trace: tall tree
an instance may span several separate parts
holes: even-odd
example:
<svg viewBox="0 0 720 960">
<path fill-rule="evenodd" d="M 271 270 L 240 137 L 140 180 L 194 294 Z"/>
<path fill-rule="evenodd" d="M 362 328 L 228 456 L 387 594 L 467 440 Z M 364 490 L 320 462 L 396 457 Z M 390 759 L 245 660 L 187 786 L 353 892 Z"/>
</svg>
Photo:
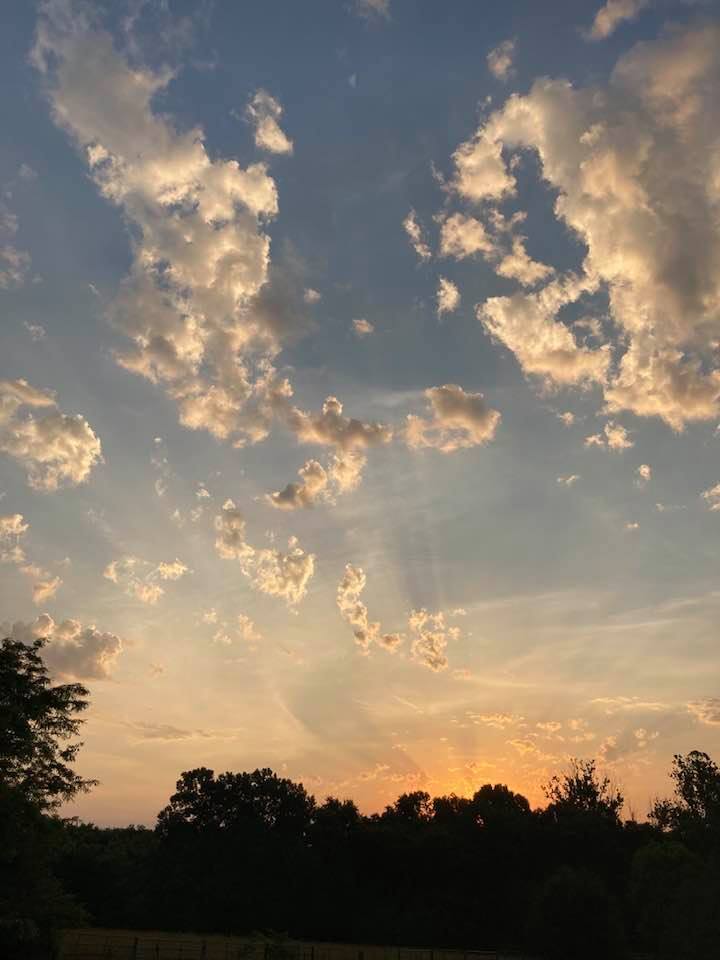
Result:
<svg viewBox="0 0 720 960">
<path fill-rule="evenodd" d="M 29 645 L 8 637 L 0 642 L 0 784 L 17 789 L 24 798 L 41 810 L 51 810 L 94 785 L 96 781 L 82 778 L 70 767 L 83 743 L 69 741 L 77 736 L 82 721 L 78 717 L 88 706 L 88 691 L 81 683 L 53 685 L 40 653 L 46 642 L 40 638 Z"/>
</svg>

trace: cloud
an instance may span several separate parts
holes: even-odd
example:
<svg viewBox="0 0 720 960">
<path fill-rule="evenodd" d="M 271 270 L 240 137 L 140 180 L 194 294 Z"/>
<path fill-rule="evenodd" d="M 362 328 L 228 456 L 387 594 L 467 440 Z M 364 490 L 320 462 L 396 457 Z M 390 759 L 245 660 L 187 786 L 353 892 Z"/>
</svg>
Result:
<svg viewBox="0 0 720 960">
<path fill-rule="evenodd" d="M 33 387 L 23 379 L 12 381 L 0 381 L 0 451 L 9 455 L 25 468 L 29 485 L 37 490 L 45 492 L 55 491 L 62 486 L 76 486 L 86 481 L 95 465 L 102 461 L 101 443 L 84 417 L 67 415 L 58 410 L 54 397 Z M 27 407 L 50 410 L 40 416 L 23 410 Z"/>
<path fill-rule="evenodd" d="M 48 572 L 28 558 L 23 547 L 20 542 L 29 530 L 29 525 L 21 514 L 0 515 L 0 563 L 7 563 L 15 565 L 22 573 L 36 581 L 32 587 L 33 602 L 38 605 L 54 597 L 63 582 L 59 576 L 52 577 Z"/>
<path fill-rule="evenodd" d="M 590 447 L 595 446 L 617 452 L 634 447 L 634 441 L 631 440 L 627 430 L 621 425 L 613 421 L 608 421 L 603 428 L 603 432 L 586 437 L 584 443 L 586 447 Z"/>
<path fill-rule="evenodd" d="M 649 712 L 664 711 L 668 709 L 668 705 L 658 701 L 645 700 L 639 697 L 634 696 L 597 697 L 590 701 L 591 705 L 595 705 L 603 707 L 606 714 L 611 715 L 618 712 L 635 711 L 644 711 Z"/>
<path fill-rule="evenodd" d="M 514 279 L 526 287 L 532 287 L 552 276 L 555 272 L 553 268 L 530 258 L 525 247 L 526 238 L 521 236 L 515 236 L 512 241 L 511 252 L 502 257 L 496 267 L 497 274 L 508 279 Z"/>
<path fill-rule="evenodd" d="M 710 510 L 713 511 L 720 511 L 720 482 L 717 485 L 704 491 L 701 495 L 706 501 Z"/>
<path fill-rule="evenodd" d="M 294 537 L 288 541 L 288 552 L 284 554 L 276 549 L 256 549 L 245 540 L 245 519 L 232 500 L 228 499 L 215 519 L 216 540 L 215 544 L 218 554 L 224 559 L 234 559 L 239 562 L 241 571 L 250 581 L 254 588 L 265 594 L 284 599 L 289 606 L 294 606 L 304 598 L 315 568 L 315 556 L 304 552 Z"/>
<path fill-rule="evenodd" d="M 522 722 L 524 718 L 518 715 L 502 713 L 482 714 L 469 713 L 468 716 L 474 724 L 483 724 L 498 729 L 504 729 L 509 726 L 513 726 Z"/>
<path fill-rule="evenodd" d="M 377 644 L 390 651 L 394 651 L 404 639 L 402 634 L 394 634 L 382 633 L 380 623 L 370 621 L 366 605 L 361 601 L 360 597 L 366 585 L 366 576 L 362 568 L 347 563 L 343 577 L 337 588 L 337 605 L 344 620 L 352 627 L 356 642 L 364 654 L 368 652 L 373 643 Z"/>
<path fill-rule="evenodd" d="M 123 648 L 122 640 L 112 633 L 99 631 L 94 625 L 84 626 L 77 620 L 67 619 L 57 624 L 48 614 L 42 614 L 31 622 L 18 621 L 12 624 L 6 622 L 0 625 L 0 635 L 27 643 L 39 638 L 47 638 L 48 644 L 42 655 L 51 672 L 61 677 L 79 679 L 105 679 L 110 677 Z"/>
<path fill-rule="evenodd" d="M 492 256 L 496 250 L 495 244 L 480 221 L 473 217 L 458 213 L 454 213 L 443 220 L 440 232 L 440 256 L 458 259 L 465 259 L 480 253 Z"/>
<path fill-rule="evenodd" d="M 33 585 L 32 592 L 33 604 L 40 605 L 53 598 L 63 582 L 58 575 L 49 579 L 39 580 Z"/>
<path fill-rule="evenodd" d="M 271 505 L 279 509 L 292 510 L 299 508 L 313 506 L 319 501 L 329 499 L 329 480 L 327 470 L 316 460 L 308 460 L 298 472 L 301 478 L 301 483 L 293 482 L 289 483 L 282 490 L 266 495 L 265 500 Z"/>
<path fill-rule="evenodd" d="M 128 555 L 109 562 L 103 573 L 104 577 L 114 583 L 123 587 L 127 595 L 134 597 L 147 605 L 155 605 L 165 593 L 165 589 L 157 581 L 176 581 L 189 572 L 189 568 L 181 561 L 177 559 L 171 562 L 162 562 L 156 565 L 135 556 Z"/>
<path fill-rule="evenodd" d="M 714 214 L 720 195 L 714 146 L 720 111 L 715 91 L 720 81 L 720 24 L 669 29 L 658 41 L 640 44 L 620 59 L 607 85 L 597 88 L 574 88 L 566 80 L 539 79 L 526 96 L 512 95 L 453 155 L 454 173 L 447 183 L 458 199 L 480 207 L 483 227 L 491 233 L 500 202 L 513 201 L 517 194 L 516 159 L 526 149 L 537 154 L 542 178 L 556 194 L 555 215 L 586 248 L 580 275 L 553 279 L 539 291 L 489 299 L 477 312 L 490 334 L 514 352 L 523 370 L 555 385 L 598 383 L 603 388 L 606 411 L 659 417 L 677 431 L 689 422 L 717 417 L 720 407 L 720 368 L 716 352 L 717 318 L 720 313 L 720 246 Z M 587 293 L 608 296 L 607 314 L 613 339 L 597 346 L 578 343 L 560 313 Z"/>
<path fill-rule="evenodd" d="M 305 288 L 303 296 L 304 302 L 308 304 L 314 304 L 318 302 L 323 298 L 320 292 L 312 288 Z"/>
<path fill-rule="evenodd" d="M 559 310 L 594 289 L 594 283 L 579 277 L 569 276 L 562 280 L 553 281 L 537 292 L 529 293 L 518 291 L 508 296 L 490 298 L 476 307 L 476 314 L 491 337 L 500 342 L 514 353 L 524 372 L 538 377 L 548 386 L 586 385 L 593 382 L 605 383 L 611 357 L 607 345 L 595 350 L 578 342 L 570 329 L 554 319 Z"/>
<path fill-rule="evenodd" d="M 273 403 L 276 393 L 290 388 L 278 382 L 272 361 L 279 350 L 281 335 L 287 332 L 263 297 L 270 275 L 270 240 L 265 226 L 278 212 L 277 189 L 263 162 L 243 168 L 234 160 L 208 154 L 200 127 L 176 127 L 169 116 L 153 112 L 153 99 L 167 88 L 174 75 L 169 69 L 154 70 L 125 60 L 87 5 L 49 3 L 43 4 L 31 60 L 44 79 L 55 122 L 71 136 L 86 159 L 93 180 L 104 197 L 120 208 L 131 229 L 132 266 L 107 310 L 109 320 L 131 343 L 115 356 L 121 367 L 162 385 L 177 405 L 180 422 L 190 429 L 202 429 L 238 445 L 266 438 L 274 415 Z M 273 110 L 261 97 L 263 109 Z"/>
<path fill-rule="evenodd" d="M 498 79 L 504 81 L 510 78 L 514 72 L 513 67 L 513 63 L 515 51 L 515 39 L 509 39 L 504 41 L 489 52 L 486 58 L 488 68 L 492 75 Z"/>
<path fill-rule="evenodd" d="M 230 646 L 238 639 L 251 646 L 259 642 L 263 639 L 261 634 L 252 620 L 246 614 L 238 614 L 234 625 L 227 622 L 223 621 L 219 628 L 213 636 L 213 642 L 227 646 Z"/>
<path fill-rule="evenodd" d="M 646 464 L 641 464 L 636 470 L 636 474 L 635 485 L 640 489 L 644 489 L 650 481 L 652 477 L 652 469 L 650 465 Z"/>
<path fill-rule="evenodd" d="M 442 317 L 444 314 L 454 312 L 460 304 L 461 297 L 457 286 L 451 281 L 446 278 L 441 276 L 438 281 L 438 286 L 436 294 L 437 310 L 438 317 Z"/>
<path fill-rule="evenodd" d="M 360 338 L 370 335 L 375 332 L 375 327 L 371 322 L 364 318 L 355 318 L 352 322 L 353 330 L 357 337 Z"/>
<path fill-rule="evenodd" d="M 404 436 L 407 444 L 412 448 L 430 447 L 447 453 L 487 443 L 493 439 L 501 418 L 500 413 L 489 406 L 482 393 L 466 393 L 459 385 L 447 384 L 443 386 L 429 388 L 425 392 L 432 414 L 428 419 L 408 414 Z"/>
<path fill-rule="evenodd" d="M 280 128 L 279 123 L 283 111 L 279 102 L 264 90 L 260 89 L 255 94 L 248 105 L 246 111 L 248 118 L 255 128 L 255 143 L 258 148 L 277 154 L 291 154 L 293 150 L 293 143 Z"/>
<path fill-rule="evenodd" d="M 447 669 L 448 662 L 445 652 L 448 642 L 458 640 L 461 635 L 460 627 L 451 627 L 446 624 L 443 612 L 430 613 L 424 608 L 416 610 L 412 610 L 408 619 L 408 625 L 413 637 L 411 648 L 411 655 L 413 659 L 432 670 L 438 672 Z"/>
<path fill-rule="evenodd" d="M 46 329 L 40 324 L 33 324 L 23 320 L 23 325 L 29 334 L 34 343 L 42 340 L 46 337 L 47 333 Z"/>
<path fill-rule="evenodd" d="M 700 723 L 713 726 L 720 725 L 720 698 L 707 697 L 699 700 L 693 701 L 687 704 L 687 709 Z"/>
<path fill-rule="evenodd" d="M 5 290 L 16 289 L 23 286 L 29 274 L 31 263 L 30 255 L 16 246 L 14 240 L 18 227 L 17 217 L 7 209 L 5 205 L 0 202 L 0 289 Z"/>
<path fill-rule="evenodd" d="M 603 7 L 599 9 L 595 16 L 593 23 L 588 35 L 590 39 L 599 40 L 608 38 L 617 28 L 623 22 L 635 19 L 643 9 L 649 5 L 650 0 L 607 0 Z"/>
<path fill-rule="evenodd" d="M 571 487 L 580 479 L 580 475 L 574 474 L 557 477 L 557 483 L 563 485 L 567 487 Z"/>
<path fill-rule="evenodd" d="M 354 0 L 354 8 L 357 14 L 367 19 L 376 18 L 390 20 L 390 0 Z"/>
<path fill-rule="evenodd" d="M 557 413 L 556 416 L 560 419 L 564 426 L 571 427 L 576 422 L 576 418 L 574 414 L 570 411 L 566 411 L 561 413 Z"/>
<path fill-rule="evenodd" d="M 640 528 L 640 524 L 637 522 L 627 522 L 625 525 L 625 529 L 629 531 L 635 531 Z"/>
<path fill-rule="evenodd" d="M 411 209 L 404 221 L 402 225 L 418 258 L 422 261 L 428 261 L 432 256 L 430 248 L 424 238 L 423 230 L 417 218 L 415 210 Z"/>
</svg>

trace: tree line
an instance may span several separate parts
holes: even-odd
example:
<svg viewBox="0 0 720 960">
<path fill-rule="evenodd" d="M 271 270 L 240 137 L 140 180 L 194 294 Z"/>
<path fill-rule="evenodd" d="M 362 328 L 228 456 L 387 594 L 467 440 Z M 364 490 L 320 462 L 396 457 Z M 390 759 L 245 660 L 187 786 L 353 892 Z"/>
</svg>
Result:
<svg viewBox="0 0 720 960">
<path fill-rule="evenodd" d="M 95 785 L 73 771 L 82 713 L 88 705 L 88 691 L 80 684 L 53 684 L 42 661 L 42 640 L 28 645 L 10 639 L 0 642 L 0 956 L 11 958 L 51 957 L 55 933 L 60 927 L 88 924 L 106 927 L 233 934 L 270 933 L 300 939 L 461 948 L 513 947 L 550 960 L 613 960 L 639 949 L 663 960 L 716 959 L 720 932 L 720 769 L 706 753 L 695 751 L 672 759 L 673 797 L 655 804 L 646 823 L 622 818 L 623 796 L 590 760 L 575 760 L 545 786 L 547 806 L 533 810 L 526 798 L 502 784 L 484 784 L 472 797 L 432 796 L 422 790 L 403 794 L 382 812 L 365 817 L 352 800 L 330 797 L 319 802 L 300 785 L 269 770 L 217 774 L 203 767 L 184 772 L 154 827 L 103 828 L 59 816 L 60 804 Z"/>
</svg>

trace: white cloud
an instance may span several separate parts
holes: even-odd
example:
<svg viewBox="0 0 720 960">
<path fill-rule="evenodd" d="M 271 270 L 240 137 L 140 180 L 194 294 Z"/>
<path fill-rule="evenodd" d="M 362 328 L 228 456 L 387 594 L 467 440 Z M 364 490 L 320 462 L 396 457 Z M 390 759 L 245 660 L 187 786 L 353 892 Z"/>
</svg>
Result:
<svg viewBox="0 0 720 960">
<path fill-rule="evenodd" d="M 41 605 L 55 596 L 59 588 L 63 582 L 59 575 L 48 579 L 36 581 L 32 589 L 32 595 L 33 603 L 37 605 Z"/>
<path fill-rule="evenodd" d="M 717 485 L 704 491 L 701 495 L 706 501 L 710 510 L 713 511 L 720 511 L 720 482 Z"/>
<path fill-rule="evenodd" d="M 279 123 L 283 111 L 279 102 L 264 90 L 258 90 L 253 97 L 247 107 L 247 116 L 254 126 L 255 130 L 255 143 L 258 148 L 277 154 L 291 154 L 293 150 L 293 143 L 282 130 Z"/>
<path fill-rule="evenodd" d="M 458 259 L 465 259 L 479 253 L 485 254 L 489 256 L 495 254 L 496 246 L 494 241 L 488 234 L 482 223 L 476 218 L 460 213 L 455 213 L 442 220 L 440 235 L 440 256 Z"/>
<path fill-rule="evenodd" d="M 354 318 L 352 324 L 354 333 L 360 338 L 370 335 L 374 333 L 375 327 L 371 322 L 364 318 Z"/>
<path fill-rule="evenodd" d="M 120 207 L 132 230 L 133 265 L 108 309 L 109 320 L 132 342 L 129 348 L 115 355 L 120 366 L 162 385 L 177 404 L 180 421 L 190 429 L 204 429 L 237 445 L 263 440 L 270 430 L 275 395 L 290 388 L 277 380 L 272 361 L 280 348 L 284 322 L 266 296 L 270 265 L 270 240 L 264 226 L 278 211 L 277 189 L 263 162 L 242 168 L 235 160 L 209 156 L 201 128 L 176 128 L 169 116 L 153 112 L 153 100 L 174 77 L 168 69 L 155 71 L 127 62 L 115 48 L 109 34 L 100 28 L 96 15 L 86 5 L 51 3 L 43 5 L 31 60 L 44 77 L 55 121 L 71 135 L 86 158 L 92 177 L 103 196 Z"/>
<path fill-rule="evenodd" d="M 460 304 L 461 297 L 458 288 L 453 282 L 446 278 L 441 276 L 438 281 L 438 285 L 436 294 L 437 310 L 438 317 L 442 317 L 444 314 L 454 312 Z"/>
<path fill-rule="evenodd" d="M 408 624 L 413 636 L 411 648 L 411 656 L 418 662 L 436 672 L 446 669 L 449 664 L 445 653 L 448 642 L 458 640 L 461 635 L 460 627 L 451 627 L 446 624 L 444 614 L 440 612 L 432 614 L 423 608 L 418 610 L 412 610 L 409 616 Z"/>
<path fill-rule="evenodd" d="M 636 531 L 640 528 L 640 524 L 637 522 L 627 522 L 625 525 L 625 529 L 629 531 Z"/>
<path fill-rule="evenodd" d="M 499 201 L 512 200 L 517 191 L 513 157 L 523 150 L 536 151 L 543 179 L 556 191 L 555 214 L 586 248 L 581 274 L 576 278 L 553 280 L 537 293 L 490 299 L 478 312 L 490 333 L 512 350 L 525 371 L 556 385 L 596 382 L 602 386 L 608 413 L 629 410 L 641 416 L 658 416 L 678 431 L 688 422 L 716 417 L 720 408 L 720 368 L 716 354 L 717 324 L 720 313 L 720 251 L 715 214 L 720 198 L 720 179 L 715 148 L 720 108 L 714 92 L 720 82 L 720 24 L 706 24 L 666 32 L 660 40 L 639 45 L 621 58 L 604 88 L 574 88 L 565 80 L 538 79 L 526 96 L 511 96 L 453 156 L 455 170 L 449 185 L 459 198 L 482 205 L 485 228 L 492 227 Z M 607 293 L 613 340 L 596 348 L 579 344 L 560 317 L 561 309 L 589 293 Z"/>
<path fill-rule="evenodd" d="M 571 411 L 566 411 L 561 413 L 557 413 L 556 416 L 560 419 L 564 426 L 569 427 L 573 426 L 576 421 L 576 417 Z"/>
<path fill-rule="evenodd" d="M 509 39 L 504 41 L 488 53 L 486 60 L 489 70 L 497 79 L 505 81 L 514 73 L 513 65 L 515 50 L 515 43 L 514 39 Z"/>
<path fill-rule="evenodd" d="M 30 271 L 31 259 L 28 253 L 18 248 L 14 242 L 18 227 L 17 217 L 6 208 L 4 204 L 0 203 L 0 289 L 4 290 L 15 289 L 24 285 Z"/>
<path fill-rule="evenodd" d="M 574 485 L 580 478 L 580 476 L 576 474 L 571 474 L 557 477 L 557 483 L 565 486 L 570 487 Z"/>
<path fill-rule="evenodd" d="M 84 417 L 67 415 L 58 410 L 53 396 L 33 387 L 23 379 L 13 381 L 0 381 L 0 450 L 19 462 L 26 469 L 28 482 L 34 489 L 46 492 L 53 491 L 64 485 L 75 486 L 87 480 L 94 466 L 102 460 L 100 441 Z M 23 408 L 43 408 L 50 411 L 38 416 Z"/>
<path fill-rule="evenodd" d="M 590 447 L 594 446 L 615 451 L 620 451 L 634 447 L 634 441 L 631 440 L 628 432 L 623 426 L 613 421 L 608 421 L 605 425 L 602 432 L 586 437 L 584 443 L 586 447 Z"/>
<path fill-rule="evenodd" d="M 635 19 L 644 8 L 648 6 L 650 0 L 607 0 L 604 6 L 600 8 L 596 14 L 591 28 L 589 32 L 589 37 L 594 40 L 605 39 L 611 35 L 621 23 Z"/>
<path fill-rule="evenodd" d="M 493 439 L 501 418 L 500 413 L 489 406 L 482 393 L 466 393 L 459 385 L 447 384 L 443 386 L 429 388 L 425 392 L 431 411 L 431 416 L 426 419 L 409 414 L 405 431 L 405 442 L 412 448 L 432 447 L 446 453 L 487 443 Z"/>
<path fill-rule="evenodd" d="M 325 400 L 320 414 L 309 414 L 293 406 L 287 413 L 287 423 L 300 442 L 335 447 L 338 451 L 347 452 L 388 443 L 392 437 L 392 428 L 379 423 L 364 423 L 356 419 L 344 417 L 343 405 L 336 397 L 330 396 Z"/>
<path fill-rule="evenodd" d="M 496 267 L 497 274 L 508 279 L 515 279 L 527 288 L 535 286 L 541 281 L 549 279 L 555 272 L 553 268 L 530 258 L 525 247 L 525 238 L 521 236 L 515 236 L 512 240 L 512 246 L 511 251 L 501 258 Z"/>
<path fill-rule="evenodd" d="M 694 715 L 699 722 L 706 725 L 720 725 L 720 698 L 714 697 L 707 697 L 688 703 L 687 708 L 690 713 Z"/>
<path fill-rule="evenodd" d="M 416 212 L 411 209 L 404 221 L 402 225 L 418 258 L 422 261 L 428 261 L 432 256 L 430 248 L 425 240 L 423 230 L 417 218 Z"/>
<path fill-rule="evenodd" d="M 301 479 L 301 483 L 293 482 L 289 483 L 282 490 L 269 494 L 265 498 L 269 504 L 279 509 L 292 510 L 303 507 L 310 507 L 320 501 L 329 499 L 329 480 L 327 470 L 316 460 L 308 460 L 298 472 Z"/>
<path fill-rule="evenodd" d="M 232 500 L 228 499 L 215 519 L 216 539 L 215 544 L 218 555 L 225 559 L 234 559 L 239 561 L 241 571 L 259 592 L 284 599 L 289 606 L 294 606 L 304 597 L 315 568 L 315 556 L 304 552 L 294 537 L 288 541 L 288 552 L 284 554 L 276 549 L 256 549 L 245 541 L 245 521 L 241 513 Z"/>
<path fill-rule="evenodd" d="M 352 627 L 356 642 L 364 654 L 369 652 L 373 642 L 393 652 L 404 639 L 402 634 L 394 634 L 382 633 L 380 623 L 370 621 L 367 608 L 360 598 L 366 584 L 366 576 L 362 568 L 347 563 L 343 577 L 337 587 L 337 605 L 344 620 Z"/>
<path fill-rule="evenodd" d="M 102 573 L 105 578 L 123 588 L 128 596 L 132 596 L 148 605 L 155 605 L 165 593 L 165 589 L 157 581 L 176 581 L 190 571 L 183 562 L 177 559 L 171 562 L 161 562 L 156 565 L 135 556 L 128 555 L 110 562 Z"/>
<path fill-rule="evenodd" d="M 323 298 L 320 292 L 312 288 L 305 288 L 303 296 L 304 302 L 308 304 L 314 304 L 318 302 Z"/>
<path fill-rule="evenodd" d="M 635 483 L 638 488 L 644 489 L 650 481 L 652 477 L 652 468 L 647 464 L 641 464 L 636 470 L 636 478 Z"/>
<path fill-rule="evenodd" d="M 99 631 L 94 625 L 84 626 L 77 620 L 69 619 L 57 623 L 48 614 L 42 614 L 31 622 L 3 623 L 0 627 L 0 635 L 28 643 L 37 638 L 45 638 L 49 642 L 42 655 L 51 672 L 62 677 L 78 679 L 105 679 L 110 676 L 123 649 L 123 643 L 119 637 L 111 633 Z"/>
</svg>

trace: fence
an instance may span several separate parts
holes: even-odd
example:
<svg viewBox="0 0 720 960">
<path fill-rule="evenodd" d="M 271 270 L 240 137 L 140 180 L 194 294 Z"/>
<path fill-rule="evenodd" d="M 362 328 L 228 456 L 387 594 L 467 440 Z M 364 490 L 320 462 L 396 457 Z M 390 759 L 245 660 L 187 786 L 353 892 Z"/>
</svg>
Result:
<svg viewBox="0 0 720 960">
<path fill-rule="evenodd" d="M 506 955 L 491 951 L 471 951 L 404 948 L 346 944 L 273 941 L 235 937 L 184 935 L 155 932 L 87 929 L 63 931 L 58 960 L 504 960 Z M 512 960 L 523 960 L 515 955 Z"/>
</svg>

